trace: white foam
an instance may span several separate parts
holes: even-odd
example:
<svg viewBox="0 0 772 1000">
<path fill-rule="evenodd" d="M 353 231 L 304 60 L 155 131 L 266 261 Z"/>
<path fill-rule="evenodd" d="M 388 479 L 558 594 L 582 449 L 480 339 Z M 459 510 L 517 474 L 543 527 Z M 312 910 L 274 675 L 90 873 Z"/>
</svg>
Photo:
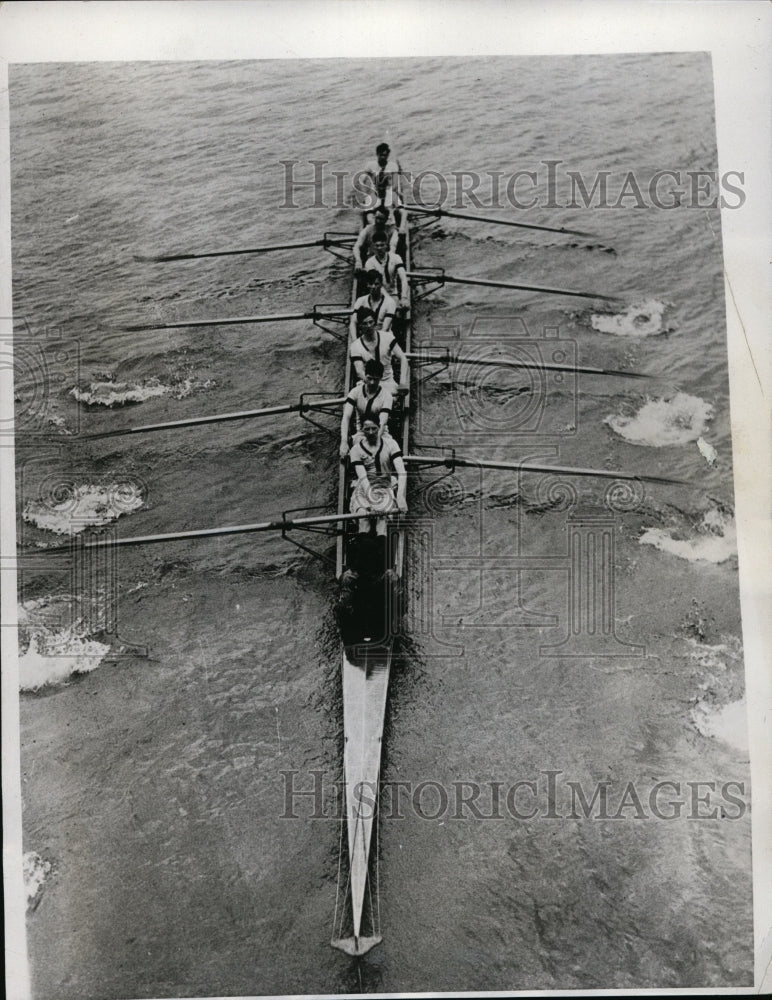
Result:
<svg viewBox="0 0 772 1000">
<path fill-rule="evenodd" d="M 87 388 L 74 387 L 70 392 L 76 400 L 85 404 L 109 407 L 131 403 L 140 403 L 148 399 L 170 394 L 179 399 L 189 395 L 194 387 L 194 381 L 190 378 L 174 384 L 164 384 L 157 378 L 151 378 L 143 381 L 131 382 L 120 382 L 109 379 L 91 382 Z"/>
<path fill-rule="evenodd" d="M 691 714 L 691 718 L 696 728 L 703 736 L 721 739 L 734 748 L 744 752 L 748 753 L 747 714 L 746 698 L 741 699 L 718 708 L 699 699 Z"/>
<path fill-rule="evenodd" d="M 19 655 L 19 686 L 21 691 L 35 691 L 45 686 L 62 683 L 74 675 L 91 672 L 98 667 L 110 649 L 110 645 L 86 638 L 80 623 L 76 624 L 59 632 L 35 632 L 31 635 L 27 650 Z"/>
<path fill-rule="evenodd" d="M 51 863 L 46 861 L 36 852 L 26 852 L 23 856 L 23 877 L 28 906 L 35 900 L 52 868 Z"/>
<path fill-rule="evenodd" d="M 707 511 L 697 529 L 698 534 L 686 539 L 677 539 L 667 530 L 660 528 L 647 528 L 639 538 L 639 544 L 650 545 L 663 551 L 692 562 L 703 561 L 716 564 L 721 563 L 737 554 L 737 539 L 736 526 L 733 517 L 717 508 L 712 508 Z"/>
<path fill-rule="evenodd" d="M 742 646 L 739 640 L 735 636 L 723 637 L 728 641 L 712 645 L 702 643 L 690 637 L 686 640 L 693 648 L 691 656 L 704 670 L 725 673 L 729 661 L 740 661 L 742 654 Z"/>
<path fill-rule="evenodd" d="M 105 525 L 115 520 L 123 514 L 135 511 L 143 506 L 144 500 L 138 487 L 131 483 L 118 483 L 107 486 L 81 485 L 68 492 L 66 497 L 59 502 L 28 501 L 23 514 L 24 520 L 40 528 L 60 534 L 75 535 L 90 527 Z"/>
<path fill-rule="evenodd" d="M 703 437 L 699 437 L 697 440 L 697 446 L 700 453 L 710 467 L 715 467 L 718 462 L 718 454 L 714 446 Z"/>
<path fill-rule="evenodd" d="M 590 320 L 592 328 L 599 332 L 622 337 L 647 337 L 659 335 L 665 332 L 664 319 L 666 304 L 654 299 L 648 299 L 643 301 L 632 304 L 622 313 L 604 313 L 591 315 Z"/>
<path fill-rule="evenodd" d="M 703 399 L 680 392 L 670 398 L 648 399 L 637 413 L 632 416 L 617 414 L 608 415 L 603 421 L 618 435 L 633 444 L 657 447 L 680 445 L 696 440 L 702 436 L 713 413 L 713 407 Z"/>
</svg>

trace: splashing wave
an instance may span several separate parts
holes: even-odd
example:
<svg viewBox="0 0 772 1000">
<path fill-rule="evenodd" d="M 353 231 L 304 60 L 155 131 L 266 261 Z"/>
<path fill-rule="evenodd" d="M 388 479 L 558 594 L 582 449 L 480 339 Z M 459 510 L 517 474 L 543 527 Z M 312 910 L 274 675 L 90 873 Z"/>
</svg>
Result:
<svg viewBox="0 0 772 1000">
<path fill-rule="evenodd" d="M 50 862 L 46 861 L 34 851 L 23 854 L 23 877 L 28 907 L 34 903 L 40 892 L 47 877 L 52 872 L 52 866 Z"/>
<path fill-rule="evenodd" d="M 619 436 L 634 444 L 656 447 L 661 447 L 685 444 L 701 437 L 713 415 L 713 407 L 702 398 L 679 392 L 670 399 L 648 399 L 637 413 L 632 416 L 617 414 L 608 415 L 603 421 Z"/>
<path fill-rule="evenodd" d="M 648 299 L 641 302 L 633 303 L 623 313 L 608 313 L 592 314 L 590 318 L 591 328 L 599 332 L 620 337 L 648 337 L 660 335 L 668 331 L 664 324 L 664 317 L 667 305 L 655 299 Z"/>
<path fill-rule="evenodd" d="M 684 539 L 675 538 L 671 532 L 661 528 L 647 528 L 639 538 L 639 544 L 651 545 L 660 550 L 692 562 L 702 561 L 718 564 L 727 560 L 737 554 L 737 543 L 736 526 L 732 514 L 719 508 L 711 508 L 705 514 L 697 529 L 697 534 L 690 538 Z"/>
<path fill-rule="evenodd" d="M 89 406 L 99 406 L 110 407 L 141 403 L 148 399 L 168 395 L 176 399 L 183 399 L 196 389 L 206 389 L 215 385 L 214 381 L 209 379 L 201 381 L 191 378 L 181 379 L 168 384 L 155 377 L 137 381 L 117 381 L 110 376 L 101 380 L 93 381 L 86 387 L 75 387 L 69 392 L 77 401 Z"/>
<path fill-rule="evenodd" d="M 46 501 L 28 501 L 23 513 L 23 520 L 40 528 L 59 534 L 77 535 L 89 527 L 103 526 L 115 520 L 123 514 L 135 511 L 143 506 L 144 500 L 139 488 L 131 483 L 117 483 L 108 486 L 83 484 L 69 491 L 57 502 L 53 497 Z"/>
</svg>

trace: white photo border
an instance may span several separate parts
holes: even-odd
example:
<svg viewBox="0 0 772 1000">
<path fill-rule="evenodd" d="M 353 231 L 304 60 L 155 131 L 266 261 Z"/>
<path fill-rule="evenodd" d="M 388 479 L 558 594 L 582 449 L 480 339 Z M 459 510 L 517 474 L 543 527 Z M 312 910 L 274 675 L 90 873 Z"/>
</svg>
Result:
<svg viewBox="0 0 772 1000">
<path fill-rule="evenodd" d="M 283 0 L 180 2 L 12 3 L 0 11 L 0 334 L 11 333 L 11 317 L 10 176 L 8 64 L 41 62 L 361 57 L 363 51 L 379 57 L 594 54 L 629 52 L 707 51 L 712 56 L 720 169 L 744 172 L 747 201 L 743 210 L 722 211 L 736 511 L 753 796 L 755 990 L 772 993 L 772 729 L 772 612 L 772 519 L 770 515 L 772 436 L 769 417 L 772 390 L 769 325 L 772 285 L 769 274 L 772 138 L 768 110 L 772 104 L 772 34 L 767 0 L 679 0 L 554 0 L 549 5 L 533 0 Z M 18 674 L 15 628 L 2 627 L 3 797 L 7 996 L 20 999 L 29 995 L 21 866 L 21 813 Z M 16 623 L 14 473 L 13 448 L 0 448 L 0 529 L 3 625 Z M 12 370 L 0 369 L 0 421 L 13 420 Z M 673 990 L 674 994 L 743 992 L 729 989 Z M 639 991 L 609 990 L 592 994 L 629 995 Z"/>
</svg>

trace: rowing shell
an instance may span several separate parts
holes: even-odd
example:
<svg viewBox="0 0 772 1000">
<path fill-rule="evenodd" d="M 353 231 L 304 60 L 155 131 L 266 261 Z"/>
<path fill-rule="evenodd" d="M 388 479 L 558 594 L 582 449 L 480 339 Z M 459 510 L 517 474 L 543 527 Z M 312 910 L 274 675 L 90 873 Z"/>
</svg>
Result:
<svg viewBox="0 0 772 1000">
<path fill-rule="evenodd" d="M 372 835 L 376 817 L 382 744 L 387 694 L 394 647 L 394 626 L 396 622 L 396 605 L 390 602 L 391 593 L 384 594 L 389 605 L 380 619 L 385 623 L 384 635 L 375 643 L 364 642 L 354 647 L 344 645 L 342 653 L 342 679 L 344 710 L 344 777 L 350 878 L 349 887 L 351 936 L 333 938 L 332 945 L 352 956 L 363 955 L 381 941 L 369 876 Z M 399 526 L 389 533 L 389 551 L 397 588 L 402 576 L 405 552 L 405 530 Z M 351 463 L 342 463 L 339 482 L 338 514 L 347 514 L 351 490 Z M 347 566 L 347 553 L 353 533 L 350 529 L 338 539 L 337 572 L 339 579 Z M 411 348 L 412 321 L 409 312 L 397 337 L 406 352 Z M 405 404 L 401 432 L 402 454 L 408 454 L 409 434 L 409 407 Z M 407 227 L 401 247 L 406 270 L 410 269 L 410 235 Z M 346 356 L 345 389 L 347 395 L 352 381 L 351 364 Z M 355 276 L 352 289 L 352 307 L 357 296 L 357 282 Z"/>
</svg>

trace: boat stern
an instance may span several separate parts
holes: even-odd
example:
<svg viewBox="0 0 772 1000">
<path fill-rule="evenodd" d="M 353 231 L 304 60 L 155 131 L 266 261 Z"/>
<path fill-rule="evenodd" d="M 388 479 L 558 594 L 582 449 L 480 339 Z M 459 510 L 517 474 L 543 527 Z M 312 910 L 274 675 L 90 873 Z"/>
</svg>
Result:
<svg viewBox="0 0 772 1000">
<path fill-rule="evenodd" d="M 358 957 L 365 954 L 382 941 L 382 935 L 375 935 L 364 937 L 352 937 L 333 939 L 331 941 L 331 945 L 336 948 L 353 957 Z"/>
</svg>

